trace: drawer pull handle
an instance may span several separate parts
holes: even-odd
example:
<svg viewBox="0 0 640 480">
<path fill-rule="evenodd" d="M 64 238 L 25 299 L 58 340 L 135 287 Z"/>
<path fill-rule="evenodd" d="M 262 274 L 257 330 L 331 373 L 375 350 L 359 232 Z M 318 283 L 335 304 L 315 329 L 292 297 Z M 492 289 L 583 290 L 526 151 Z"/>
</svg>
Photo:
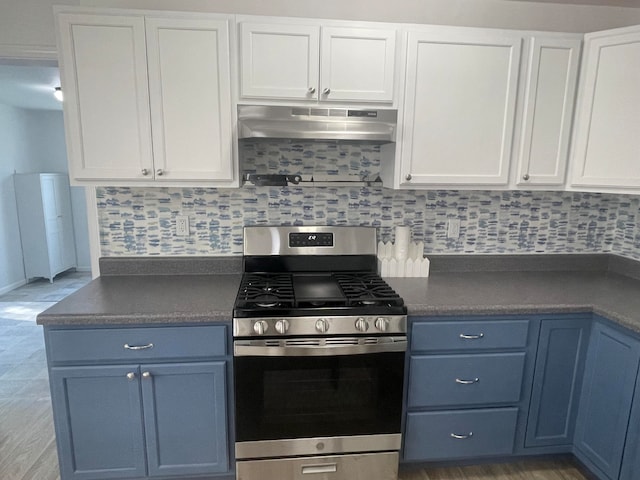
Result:
<svg viewBox="0 0 640 480">
<path fill-rule="evenodd" d="M 453 433 L 450 434 L 451 438 L 458 439 L 468 439 L 472 437 L 473 436 L 473 432 L 469 432 L 469 433 L 465 435 L 463 433 L 462 435 Z"/>
<path fill-rule="evenodd" d="M 334 464 L 312 465 L 302 466 L 302 474 L 314 474 L 329 473 L 333 473 L 337 472 L 337 464 L 333 463 Z"/>
<path fill-rule="evenodd" d="M 482 333 L 473 335 L 465 334 L 461 334 L 458 336 L 462 339 L 466 339 L 471 340 L 480 339 L 484 337 L 484 334 Z"/>
<path fill-rule="evenodd" d="M 146 345 L 132 345 L 126 344 L 125 343 L 124 348 L 128 350 L 143 350 L 153 348 L 153 343 L 150 343 Z"/>
<path fill-rule="evenodd" d="M 459 384 L 466 385 L 477 383 L 479 382 L 479 378 L 475 377 L 477 378 L 475 378 L 471 380 L 465 380 L 458 378 L 455 379 L 455 382 Z"/>
<path fill-rule="evenodd" d="M 135 379 L 136 377 L 134 372 L 130 372 L 126 374 L 127 379 L 130 380 L 130 381 Z"/>
</svg>

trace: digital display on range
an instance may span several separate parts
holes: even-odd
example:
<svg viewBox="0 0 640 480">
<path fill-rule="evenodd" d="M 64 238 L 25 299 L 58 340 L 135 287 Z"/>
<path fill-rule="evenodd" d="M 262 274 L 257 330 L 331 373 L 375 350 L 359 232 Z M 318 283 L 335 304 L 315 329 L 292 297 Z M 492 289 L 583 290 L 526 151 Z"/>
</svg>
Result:
<svg viewBox="0 0 640 480">
<path fill-rule="evenodd" d="M 333 233 L 315 233 L 312 232 L 308 233 L 289 233 L 289 247 L 334 247 L 334 240 Z"/>
</svg>

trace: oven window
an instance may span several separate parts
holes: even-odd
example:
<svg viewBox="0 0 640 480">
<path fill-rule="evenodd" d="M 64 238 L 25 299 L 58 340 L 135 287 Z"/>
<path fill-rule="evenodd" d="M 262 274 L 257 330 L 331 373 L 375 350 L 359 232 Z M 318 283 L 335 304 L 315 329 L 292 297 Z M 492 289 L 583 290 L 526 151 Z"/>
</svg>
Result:
<svg viewBox="0 0 640 480">
<path fill-rule="evenodd" d="M 361 355 L 325 357 L 235 357 L 234 362 L 237 441 L 250 441 L 329 436 L 337 436 L 400 433 L 404 356 L 404 351 Z"/>
</svg>

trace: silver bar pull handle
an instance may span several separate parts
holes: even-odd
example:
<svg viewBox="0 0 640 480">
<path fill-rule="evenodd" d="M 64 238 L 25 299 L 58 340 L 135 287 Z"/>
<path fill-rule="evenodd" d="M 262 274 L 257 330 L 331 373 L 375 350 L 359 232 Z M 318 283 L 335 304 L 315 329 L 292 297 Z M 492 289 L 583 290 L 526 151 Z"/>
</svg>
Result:
<svg viewBox="0 0 640 480">
<path fill-rule="evenodd" d="M 336 462 L 331 464 L 302 466 L 302 474 L 316 474 L 329 473 L 333 473 L 337 472 L 337 466 Z"/>
<path fill-rule="evenodd" d="M 124 344 L 124 348 L 128 350 L 143 350 L 153 348 L 154 344 L 150 343 L 146 345 L 134 345 Z"/>
<path fill-rule="evenodd" d="M 459 384 L 466 385 L 477 383 L 479 382 L 479 378 L 476 377 L 476 378 L 470 380 L 466 380 L 458 378 L 455 379 L 455 382 Z"/>
<path fill-rule="evenodd" d="M 466 334 L 461 334 L 458 336 L 462 339 L 467 339 L 471 340 L 480 339 L 484 337 L 484 334 L 482 333 L 478 333 L 480 334 L 472 334 L 474 335 Z"/>
<path fill-rule="evenodd" d="M 458 439 L 468 439 L 472 437 L 473 436 L 473 432 L 469 432 L 468 434 L 458 434 L 452 433 L 450 434 L 451 438 Z"/>
</svg>

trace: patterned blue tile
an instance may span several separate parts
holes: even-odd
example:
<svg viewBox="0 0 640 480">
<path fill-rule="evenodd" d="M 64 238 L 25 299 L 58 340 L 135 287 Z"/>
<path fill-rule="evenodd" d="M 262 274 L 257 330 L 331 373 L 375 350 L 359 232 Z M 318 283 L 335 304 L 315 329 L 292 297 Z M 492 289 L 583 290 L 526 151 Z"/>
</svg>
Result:
<svg viewBox="0 0 640 480">
<path fill-rule="evenodd" d="M 96 189 L 102 255 L 236 255 L 242 253 L 242 228 L 246 225 L 370 225 L 378 227 L 381 241 L 392 240 L 395 225 L 411 225 L 413 240 L 425 242 L 425 253 L 540 253 L 613 252 L 640 260 L 640 198 L 635 196 L 573 192 L 485 191 L 432 190 L 428 191 L 395 191 L 381 188 L 327 187 L 263 187 L 247 186 L 240 189 L 184 188 L 140 188 L 106 187 Z M 359 173 L 378 174 L 380 166 L 379 146 L 263 142 L 244 144 L 242 154 L 246 171 L 279 171 L 285 173 L 355 174 Z M 175 218 L 177 214 L 190 216 L 191 236 L 175 237 Z M 452 218 L 460 219 L 460 237 L 455 239 L 446 238 L 447 221 Z"/>
</svg>

